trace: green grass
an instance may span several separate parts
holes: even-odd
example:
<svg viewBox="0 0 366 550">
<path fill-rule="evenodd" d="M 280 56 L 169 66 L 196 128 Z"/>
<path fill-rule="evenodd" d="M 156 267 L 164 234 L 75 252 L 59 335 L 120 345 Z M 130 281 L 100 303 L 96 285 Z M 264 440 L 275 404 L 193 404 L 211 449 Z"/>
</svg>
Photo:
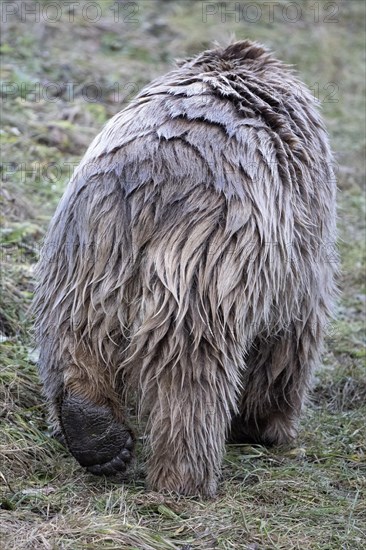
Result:
<svg viewBox="0 0 366 550">
<path fill-rule="evenodd" d="M 356 550 L 366 548 L 366 458 L 365 277 L 365 197 L 362 190 L 365 145 L 363 37 L 364 7 L 362 1 L 339 2 L 338 23 L 324 23 L 328 2 L 319 2 L 320 23 L 315 23 L 310 1 L 301 2 L 303 18 L 294 24 L 281 20 L 282 0 L 272 22 L 264 15 L 254 24 L 230 17 L 223 23 L 217 15 L 203 22 L 201 2 L 139 1 L 138 23 L 115 22 L 109 9 L 95 25 L 88 25 L 77 7 L 73 24 L 64 17 L 57 23 L 12 20 L 4 29 L 1 48 L 3 58 L 0 77 L 9 93 L 3 97 L 2 156 L 2 258 L 0 398 L 1 412 L 0 467 L 0 539 L 5 549 L 60 549 L 187 550 L 191 549 L 248 550 Z M 316 375 L 311 401 L 303 417 L 296 447 L 269 449 L 258 446 L 228 446 L 217 497 L 209 502 L 145 491 L 143 459 L 140 447 L 137 462 L 125 479 L 98 479 L 84 472 L 59 442 L 49 436 L 44 403 L 36 369 L 37 353 L 32 344 L 29 307 L 35 282 L 33 272 L 44 231 L 69 178 L 71 166 L 78 162 L 90 141 L 106 120 L 120 109 L 121 105 L 153 77 L 165 73 L 172 59 L 194 54 L 215 40 L 224 41 L 234 32 L 238 38 L 258 39 L 276 51 L 278 57 L 296 65 L 302 78 L 320 96 L 338 166 L 340 250 L 342 259 L 341 292 L 336 319 L 328 329 L 328 344 L 323 367 Z M 96 102 L 87 102 L 84 95 L 91 83 L 97 83 L 101 92 Z M 35 84 L 57 83 L 57 88 L 48 88 L 49 95 L 35 98 Z M 334 101 L 329 101 L 327 84 L 336 83 Z"/>
</svg>

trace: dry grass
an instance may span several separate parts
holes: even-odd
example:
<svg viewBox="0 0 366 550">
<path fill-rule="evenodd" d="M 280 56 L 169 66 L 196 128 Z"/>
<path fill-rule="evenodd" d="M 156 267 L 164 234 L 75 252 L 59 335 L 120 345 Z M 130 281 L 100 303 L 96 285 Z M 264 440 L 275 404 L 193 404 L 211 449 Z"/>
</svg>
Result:
<svg viewBox="0 0 366 550">
<path fill-rule="evenodd" d="M 3 269 L 0 322 L 2 341 L 0 375 L 1 435 L 0 444 L 1 472 L 0 547 L 6 549 L 120 549 L 131 550 L 248 549 L 354 550 L 366 548 L 366 497 L 365 418 L 366 410 L 364 244 L 365 199 L 361 187 L 364 170 L 365 128 L 364 124 L 363 3 L 359 1 L 330 3 L 340 6 L 337 23 L 325 23 L 328 2 L 319 2 L 320 23 L 314 23 L 313 2 L 301 2 L 303 18 L 292 25 L 281 16 L 284 2 L 280 2 L 271 23 L 263 6 L 262 17 L 254 24 L 228 17 L 225 24 L 217 14 L 203 23 L 201 2 L 148 1 L 138 3 L 138 23 L 113 22 L 112 11 L 93 25 L 88 25 L 77 7 L 72 25 L 65 16 L 58 22 L 11 19 L 4 28 L 1 50 L 5 58 L 0 71 L 5 85 L 3 119 L 2 265 Z M 228 446 L 218 497 L 210 502 L 145 492 L 142 455 L 126 480 L 94 478 L 83 471 L 56 440 L 49 436 L 37 373 L 28 310 L 34 282 L 33 269 L 47 222 L 66 184 L 71 164 L 78 160 L 103 123 L 147 81 L 166 70 L 171 59 L 198 51 L 215 39 L 224 40 L 233 30 L 239 38 L 257 38 L 277 51 L 278 56 L 297 65 L 303 78 L 319 92 L 339 165 L 341 250 L 343 265 L 342 292 L 337 319 L 329 330 L 328 349 L 323 369 L 318 373 L 311 404 L 305 414 L 296 448 L 265 449 L 259 446 Z M 58 83 L 57 94 L 38 98 L 30 91 L 37 81 L 46 89 L 48 83 Z M 98 83 L 100 95 L 95 103 L 84 100 L 90 83 Z M 327 84 L 336 83 L 336 102 L 329 101 Z"/>
</svg>

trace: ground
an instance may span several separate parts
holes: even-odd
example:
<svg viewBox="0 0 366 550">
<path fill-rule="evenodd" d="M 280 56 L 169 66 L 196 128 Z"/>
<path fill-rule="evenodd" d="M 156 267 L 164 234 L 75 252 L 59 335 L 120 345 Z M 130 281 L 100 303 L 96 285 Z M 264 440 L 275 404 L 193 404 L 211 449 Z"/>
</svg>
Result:
<svg viewBox="0 0 366 550">
<path fill-rule="evenodd" d="M 249 549 L 354 550 L 366 547 L 366 419 L 365 316 L 365 195 L 361 188 L 365 167 L 365 90 L 364 33 L 365 7 L 363 1 L 241 2 L 231 3 L 149 0 L 134 2 L 59 2 L 2 2 L 1 86 L 2 100 L 2 258 L 0 398 L 1 410 L 0 536 L 6 549 L 114 549 L 137 550 Z M 228 446 L 217 499 L 207 501 L 163 495 L 145 491 L 142 454 L 125 483 L 86 474 L 61 445 L 49 435 L 45 407 L 38 380 L 29 306 L 34 286 L 34 269 L 44 232 L 73 168 L 105 121 L 124 106 L 146 82 L 168 70 L 174 60 L 207 48 L 213 40 L 226 41 L 231 34 L 264 42 L 284 61 L 295 64 L 300 76 L 319 98 L 334 148 L 339 191 L 339 246 L 342 262 L 336 318 L 329 326 L 324 364 L 317 373 L 311 401 L 303 417 L 297 443 L 294 447 L 269 449 L 259 446 Z"/>
</svg>

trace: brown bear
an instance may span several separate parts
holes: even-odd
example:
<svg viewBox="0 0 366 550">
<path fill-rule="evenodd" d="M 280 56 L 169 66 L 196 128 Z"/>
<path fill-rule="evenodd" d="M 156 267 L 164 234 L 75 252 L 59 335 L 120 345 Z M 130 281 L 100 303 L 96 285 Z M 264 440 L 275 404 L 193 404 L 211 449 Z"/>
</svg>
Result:
<svg viewBox="0 0 366 550">
<path fill-rule="evenodd" d="M 125 109 L 112 118 L 92 143 L 71 180 L 50 225 L 38 268 L 38 284 L 35 295 L 36 329 L 40 352 L 40 373 L 54 424 L 63 432 L 68 448 L 81 465 L 97 475 L 124 471 L 133 454 L 134 437 L 126 417 L 125 403 L 128 396 L 137 395 L 138 413 L 148 415 L 149 460 L 147 466 L 148 487 L 191 495 L 214 495 L 226 441 L 281 444 L 293 439 L 314 368 L 319 361 L 325 329 L 335 293 L 336 258 L 328 253 L 335 240 L 335 184 L 328 138 L 314 99 L 290 68 L 278 61 L 263 46 L 246 40 L 200 53 L 145 87 Z"/>
</svg>

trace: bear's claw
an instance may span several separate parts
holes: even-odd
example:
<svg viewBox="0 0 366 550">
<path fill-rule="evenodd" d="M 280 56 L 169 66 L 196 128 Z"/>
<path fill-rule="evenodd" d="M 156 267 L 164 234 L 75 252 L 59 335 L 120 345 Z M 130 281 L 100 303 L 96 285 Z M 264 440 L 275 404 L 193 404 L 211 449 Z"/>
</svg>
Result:
<svg viewBox="0 0 366 550">
<path fill-rule="evenodd" d="M 106 406 L 96 405 L 84 398 L 78 396 L 65 394 L 60 409 L 61 424 L 68 448 L 78 462 L 90 472 L 96 475 L 112 475 L 126 470 L 127 464 L 132 460 L 134 443 L 132 433 L 122 424 L 115 419 L 110 408 Z"/>
</svg>

